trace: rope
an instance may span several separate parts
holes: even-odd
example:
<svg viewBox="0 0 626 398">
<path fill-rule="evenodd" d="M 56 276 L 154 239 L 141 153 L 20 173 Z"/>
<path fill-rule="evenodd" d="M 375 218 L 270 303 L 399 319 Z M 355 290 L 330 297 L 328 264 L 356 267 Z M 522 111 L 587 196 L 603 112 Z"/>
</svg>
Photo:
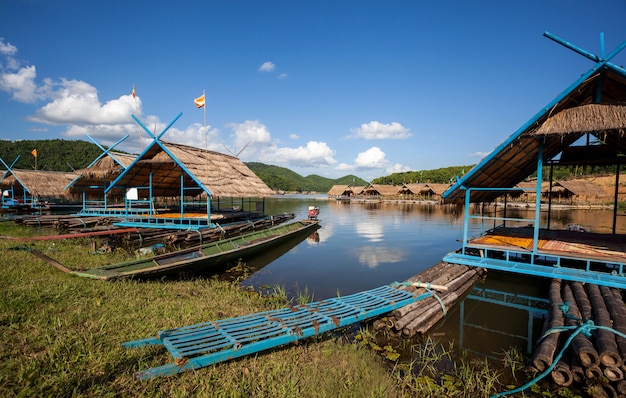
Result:
<svg viewBox="0 0 626 398">
<path fill-rule="evenodd" d="M 582 333 L 586 336 L 591 336 L 591 331 L 599 329 L 609 331 L 625 339 L 626 335 L 618 331 L 606 326 L 595 325 L 591 319 L 582 323 L 578 326 L 562 326 L 549 329 L 541 338 L 542 339 L 547 335 L 553 333 L 559 333 L 568 330 L 574 330 L 574 331 L 565 342 L 562 348 L 549 367 L 534 378 L 522 386 L 515 389 L 493 395 L 491 398 L 496 398 L 520 392 L 527 389 L 549 374 L 558 363 L 565 351 L 576 336 L 580 333 Z M 569 309 L 569 303 L 565 302 L 558 306 L 562 309 L 565 308 Z M 565 314 L 575 319 L 581 320 L 569 314 Z"/>
<path fill-rule="evenodd" d="M 436 291 L 431 288 L 431 283 L 427 282 L 422 282 L 416 281 L 418 282 L 392 282 L 389 286 L 396 288 L 402 286 L 413 286 L 416 284 L 423 284 L 421 287 L 425 289 L 432 294 L 432 295 L 439 303 L 442 309 L 443 315 L 446 316 L 447 314 L 447 310 L 445 305 L 442 299 L 438 296 Z"/>
</svg>

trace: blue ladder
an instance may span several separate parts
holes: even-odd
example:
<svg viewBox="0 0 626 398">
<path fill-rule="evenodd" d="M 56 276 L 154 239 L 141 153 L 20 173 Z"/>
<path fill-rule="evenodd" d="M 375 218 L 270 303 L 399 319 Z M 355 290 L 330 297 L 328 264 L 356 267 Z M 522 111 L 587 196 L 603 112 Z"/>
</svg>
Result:
<svg viewBox="0 0 626 398">
<path fill-rule="evenodd" d="M 164 345 L 174 359 L 174 363 L 148 369 L 134 373 L 134 379 L 143 380 L 159 376 L 170 375 L 207 366 L 287 344 L 374 317 L 394 310 L 432 295 L 431 290 L 418 295 L 388 286 L 383 286 L 378 288 L 343 297 L 332 298 L 318 302 L 248 315 L 202 323 L 180 328 L 159 331 L 155 337 L 136 340 L 123 343 L 125 348 L 135 348 L 150 345 Z"/>
</svg>

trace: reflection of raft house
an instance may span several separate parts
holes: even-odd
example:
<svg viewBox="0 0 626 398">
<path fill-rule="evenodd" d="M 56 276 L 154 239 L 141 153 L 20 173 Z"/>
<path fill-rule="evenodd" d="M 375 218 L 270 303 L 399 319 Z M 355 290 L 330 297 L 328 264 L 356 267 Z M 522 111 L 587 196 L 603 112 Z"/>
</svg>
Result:
<svg viewBox="0 0 626 398">
<path fill-rule="evenodd" d="M 139 120 L 135 119 L 154 140 L 142 153 L 109 184 L 105 190 L 105 196 L 125 196 L 124 208 L 110 207 L 96 209 L 92 214 L 116 214 L 125 220 L 117 225 L 126 226 L 195 229 L 209 227 L 213 227 L 229 213 L 227 220 L 237 220 L 235 213 L 241 213 L 243 220 L 262 216 L 264 209 L 263 198 L 275 193 L 242 162 L 236 157 L 189 146 L 161 141 L 159 137 L 183 114 L 179 115 L 159 136 L 154 136 Z M 175 212 L 159 212 L 158 208 L 166 206 Z"/>
<path fill-rule="evenodd" d="M 556 230 L 550 228 L 552 199 L 556 184 L 552 180 L 553 165 L 615 165 L 615 186 L 619 187 L 620 161 L 626 151 L 626 70 L 609 61 L 626 46 L 626 41 L 606 56 L 595 56 L 546 32 L 547 37 L 594 61 L 595 65 L 527 122 L 443 194 L 446 203 L 465 203 L 465 212 L 462 250 L 444 256 L 444 261 L 532 275 L 598 284 L 621 288 L 626 287 L 626 235 L 616 233 L 617 217 L 617 190 L 614 199 L 614 213 L 611 233 L 596 233 Z M 470 214 L 471 203 L 488 203 L 504 198 L 505 204 L 509 193 L 519 190 L 516 186 L 535 173 L 538 177 L 534 184 L 535 209 L 534 217 L 527 219 L 508 219 L 506 206 L 500 206 L 497 213 Z M 589 186 L 576 186 L 571 182 L 562 181 L 556 190 L 591 193 Z M 544 178 L 548 181 L 547 199 L 547 222 L 541 219 L 542 196 L 535 193 L 543 191 Z M 475 219 L 479 219 L 479 225 L 493 227 L 490 231 L 482 229 L 479 237 L 469 237 L 470 219 L 475 226 Z"/>
</svg>

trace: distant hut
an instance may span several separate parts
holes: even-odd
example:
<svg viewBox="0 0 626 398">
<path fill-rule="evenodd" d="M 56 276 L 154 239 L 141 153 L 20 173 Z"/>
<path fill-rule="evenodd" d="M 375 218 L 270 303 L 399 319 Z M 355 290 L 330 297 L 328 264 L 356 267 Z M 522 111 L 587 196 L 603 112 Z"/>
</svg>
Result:
<svg viewBox="0 0 626 398">
<path fill-rule="evenodd" d="M 579 203 L 595 203 L 609 199 L 610 197 L 601 187 L 591 182 L 583 180 L 566 180 L 562 181 L 559 181 L 554 184 L 551 193 L 553 200 L 570 203 L 574 202 Z"/>
<path fill-rule="evenodd" d="M 79 198 L 65 190 L 66 185 L 78 176 L 76 173 L 53 171 L 32 170 L 18 169 L 11 169 L 4 172 L 2 179 L 0 181 L 0 188 L 3 192 L 2 200 L 12 199 L 18 201 L 22 204 L 35 208 L 51 202 L 60 203 L 77 202 Z"/>
<path fill-rule="evenodd" d="M 329 191 L 328 192 L 328 196 L 331 197 L 337 198 L 344 197 L 348 197 L 354 194 L 353 193 L 353 192 L 349 185 L 333 185 Z"/>
<path fill-rule="evenodd" d="M 408 184 L 403 184 L 399 189 L 397 194 L 412 198 L 420 196 L 426 185 L 427 184 L 419 183 L 412 183 Z"/>
<path fill-rule="evenodd" d="M 450 184 L 432 183 L 425 183 L 426 187 L 429 191 L 428 190 L 427 197 L 428 197 L 432 200 L 440 200 L 442 196 L 442 195 L 450 186 Z"/>
<path fill-rule="evenodd" d="M 211 212 L 217 212 L 225 208 L 232 209 L 262 212 L 264 206 L 263 202 L 244 201 L 243 198 L 262 198 L 276 194 L 237 157 L 184 145 L 167 142 L 156 139 L 106 188 L 106 194 L 126 194 L 126 210 L 131 206 L 146 209 L 147 216 L 142 219 L 149 224 L 167 223 L 155 215 L 155 202 L 157 198 L 162 202 L 179 209 L 179 216 L 169 218 L 170 222 L 174 223 L 173 227 L 204 227 L 213 225 L 211 221 Z M 192 208 L 205 209 L 206 215 L 204 219 L 194 216 L 192 220 L 185 216 L 185 211 Z M 137 223 L 136 217 L 132 223 Z"/>
<path fill-rule="evenodd" d="M 365 188 L 362 193 L 364 196 L 373 197 L 390 197 L 398 195 L 399 188 L 395 186 L 391 185 L 371 184 Z"/>
</svg>

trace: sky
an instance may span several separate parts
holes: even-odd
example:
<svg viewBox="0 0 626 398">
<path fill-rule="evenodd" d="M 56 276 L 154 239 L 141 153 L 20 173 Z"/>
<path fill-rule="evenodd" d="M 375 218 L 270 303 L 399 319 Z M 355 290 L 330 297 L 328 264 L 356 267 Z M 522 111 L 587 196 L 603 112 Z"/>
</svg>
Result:
<svg viewBox="0 0 626 398">
<path fill-rule="evenodd" d="M 626 39 L 626 0 L 481 1 L 351 0 L 214 1 L 106 0 L 0 0 L 0 140 L 43 139 L 93 140 L 108 147 L 127 137 L 114 148 L 138 154 L 153 140 L 133 119 L 133 114 L 157 137 L 182 112 L 160 139 L 237 156 L 244 162 L 260 162 L 288 168 L 304 176 L 314 174 L 335 179 L 352 173 L 368 181 L 394 173 L 476 164 L 594 65 L 592 61 L 544 36 L 547 31 L 576 46 L 597 55 L 608 54 Z M 610 62 L 626 66 L 626 49 Z M 197 108 L 193 100 L 205 93 L 205 108 Z"/>
</svg>

